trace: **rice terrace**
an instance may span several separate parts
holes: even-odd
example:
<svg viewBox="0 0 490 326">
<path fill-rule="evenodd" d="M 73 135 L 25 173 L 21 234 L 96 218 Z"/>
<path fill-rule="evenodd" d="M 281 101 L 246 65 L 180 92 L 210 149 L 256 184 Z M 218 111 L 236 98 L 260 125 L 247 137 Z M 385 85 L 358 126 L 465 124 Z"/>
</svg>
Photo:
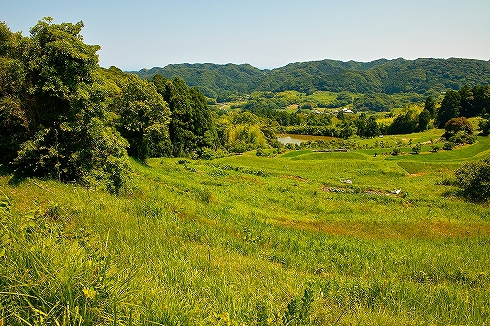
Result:
<svg viewBox="0 0 490 326">
<path fill-rule="evenodd" d="M 2 266 L 2 273 L 9 281 L 10 300 L 17 299 L 21 306 L 33 301 L 41 307 L 26 313 L 31 319 L 55 318 L 49 314 L 59 310 L 63 318 L 88 321 L 94 318 L 127 322 L 132 318 L 150 324 L 226 324 L 236 320 L 260 324 L 277 324 L 289 319 L 316 324 L 352 323 L 411 324 L 437 323 L 452 324 L 485 324 L 489 316 L 488 268 L 490 227 L 488 206 L 466 202 L 456 197 L 454 187 L 443 185 L 454 167 L 489 153 L 488 138 L 480 138 L 476 144 L 455 151 L 462 155 L 445 161 L 440 158 L 445 152 L 395 157 L 373 157 L 360 151 L 345 153 L 314 153 L 308 150 L 261 158 L 252 153 L 213 160 L 150 159 L 146 165 L 133 161 L 135 190 L 131 195 L 115 197 L 102 191 L 51 181 L 28 179 L 13 187 L 8 185 L 9 175 L 2 176 L 4 238 L 10 254 L 3 252 L 3 258 L 13 262 Z M 397 196 L 391 192 L 396 189 L 403 189 Z M 5 301 L 3 309 L 14 308 Z"/>
<path fill-rule="evenodd" d="M 86 45 L 80 35 L 84 23 L 55 23 L 48 17 L 34 25 L 29 36 L 12 32 L 4 22 L 0 26 L 0 325 L 490 325 L 490 62 L 468 59 L 377 60 L 369 63 L 325 61 L 297 63 L 271 70 L 261 70 L 248 65 L 175 65 L 130 73 L 115 67 L 103 68 L 98 65 L 98 46 Z M 280 137 L 297 137 L 301 141 L 281 143 Z"/>
</svg>

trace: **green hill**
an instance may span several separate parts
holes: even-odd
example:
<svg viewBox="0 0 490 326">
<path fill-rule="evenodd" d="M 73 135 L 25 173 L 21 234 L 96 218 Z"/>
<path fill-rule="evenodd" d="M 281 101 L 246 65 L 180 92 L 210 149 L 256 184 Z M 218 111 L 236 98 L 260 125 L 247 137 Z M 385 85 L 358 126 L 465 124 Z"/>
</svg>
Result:
<svg viewBox="0 0 490 326">
<path fill-rule="evenodd" d="M 407 60 L 401 58 L 392 60 L 382 59 L 370 62 L 365 62 L 325 60 L 317 61 L 292 63 L 282 67 L 270 70 L 261 70 L 248 64 L 238 65 L 232 64 L 220 65 L 207 63 L 203 64 L 174 64 L 161 68 L 143 69 L 136 73 L 143 78 L 152 78 L 156 73 L 168 78 L 178 76 L 184 79 L 189 85 L 198 87 L 209 97 L 221 97 L 233 94 L 250 94 L 253 90 L 270 91 L 296 90 L 303 92 L 313 92 L 318 90 L 333 91 L 347 91 L 359 93 L 393 93 L 414 92 L 423 94 L 430 90 L 441 91 L 448 89 L 458 90 L 464 85 L 490 84 L 490 61 L 457 58 L 443 59 L 424 58 L 415 60 Z"/>
<path fill-rule="evenodd" d="M 490 212 L 487 205 L 464 201 L 447 181 L 463 160 L 472 161 L 489 152 L 489 138 L 480 136 L 477 143 L 451 151 L 396 156 L 371 155 L 359 150 L 346 153 L 321 153 L 302 151 L 271 157 L 257 157 L 253 152 L 211 160 L 187 160 L 179 158 L 154 158 L 143 164 L 131 161 L 135 172 L 133 191 L 117 196 L 98 189 L 40 179 L 16 180 L 0 168 L 0 323 L 4 325 L 38 324 L 55 325 L 369 325 L 484 325 L 489 321 L 490 249 Z"/>
<path fill-rule="evenodd" d="M 189 86 L 198 86 L 207 97 L 216 97 L 231 94 L 248 94 L 259 87 L 263 82 L 269 71 L 259 69 L 247 64 L 238 65 L 232 64 L 220 65 L 208 63 L 202 64 L 176 64 L 168 65 L 163 68 L 155 67 L 149 70 L 145 68 L 136 73 L 142 78 L 152 79 L 157 73 L 167 78 L 171 78 L 178 76 L 184 79 Z"/>
</svg>

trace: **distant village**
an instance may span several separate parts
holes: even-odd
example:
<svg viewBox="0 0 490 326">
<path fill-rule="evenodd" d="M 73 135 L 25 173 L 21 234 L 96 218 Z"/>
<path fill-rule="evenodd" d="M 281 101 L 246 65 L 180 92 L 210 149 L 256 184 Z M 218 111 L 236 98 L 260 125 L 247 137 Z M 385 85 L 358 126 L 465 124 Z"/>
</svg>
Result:
<svg viewBox="0 0 490 326">
<path fill-rule="evenodd" d="M 320 114 L 326 113 L 327 114 L 332 114 L 334 115 L 339 113 L 339 109 L 338 111 L 337 109 L 333 111 L 323 112 L 315 109 L 313 112 L 313 113 Z M 353 111 L 347 108 L 344 108 L 340 111 L 343 112 L 345 114 L 350 114 L 354 113 Z"/>
</svg>

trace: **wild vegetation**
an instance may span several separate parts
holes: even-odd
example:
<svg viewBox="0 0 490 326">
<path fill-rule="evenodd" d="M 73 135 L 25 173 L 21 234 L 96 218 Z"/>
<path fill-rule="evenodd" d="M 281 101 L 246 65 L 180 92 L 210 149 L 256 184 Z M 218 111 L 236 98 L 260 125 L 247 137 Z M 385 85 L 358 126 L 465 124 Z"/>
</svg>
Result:
<svg viewBox="0 0 490 326">
<path fill-rule="evenodd" d="M 2 174 L 2 246 L 0 272 L 2 322 L 6 324 L 38 323 L 55 324 L 151 324 L 174 325 L 219 324 L 281 325 L 326 324 L 484 324 L 490 318 L 488 308 L 490 226 L 488 205 L 464 201 L 451 180 L 452 171 L 467 161 L 476 160 L 490 154 L 488 137 L 479 137 L 475 144 L 433 154 L 427 144 L 418 155 L 371 155 L 379 148 L 342 152 L 291 151 L 277 156 L 259 157 L 253 153 L 212 160 L 189 160 L 176 158 L 150 159 L 147 165 L 131 160 L 134 172 L 132 192 L 117 197 L 97 189 L 33 178 L 17 181 L 8 173 Z"/>
<path fill-rule="evenodd" d="M 30 37 L 25 37 L 18 33 L 12 33 L 4 23 L 0 24 L 1 47 L 0 51 L 0 127 L 0 149 L 2 153 L 0 162 L 11 166 L 19 176 L 51 177 L 61 181 L 74 181 L 86 184 L 105 184 L 106 189 L 117 193 L 127 185 L 130 170 L 128 155 L 141 160 L 156 156 L 199 155 L 206 146 L 212 147 L 216 140 L 216 133 L 204 95 L 195 88 L 190 88 L 180 79 L 165 80 L 161 78 L 151 82 L 124 73 L 118 68 L 103 69 L 99 66 L 96 52 L 100 47 L 85 44 L 80 33 L 83 26 L 83 22 L 54 24 L 51 18 L 45 18 L 32 28 Z"/>
<path fill-rule="evenodd" d="M 467 86 L 439 93 L 440 83 L 426 93 L 426 86 L 403 78 L 423 75 L 419 65 L 438 67 L 439 61 L 382 60 L 366 64 L 331 62 L 287 65 L 284 70 L 265 72 L 258 89 L 267 81 L 270 88 L 245 94 L 230 104 L 218 104 L 180 77 L 155 75 L 148 81 L 114 67 L 105 70 L 98 65 L 97 46 L 86 45 L 80 33 L 84 23 L 55 24 L 48 17 L 33 27 L 28 38 L 0 23 L 0 289 L 0 325 L 321 325 L 384 324 L 388 325 L 453 324 L 485 325 L 490 318 L 490 212 L 488 208 L 490 168 L 489 126 L 490 86 L 473 85 L 477 66 L 479 76 L 486 76 L 485 62 L 451 59 L 445 62 L 453 73 L 457 62 L 457 81 L 471 80 Z M 354 79 L 372 77 L 393 66 L 398 72 L 382 82 L 383 87 L 365 95 L 365 89 L 313 92 L 324 80 L 310 80 L 311 73 L 330 71 L 334 90 L 347 69 Z M 276 140 L 279 131 L 334 136 L 328 139 L 283 145 Z M 251 66 L 240 67 L 241 78 L 258 72 Z M 281 76 L 288 87 L 277 84 L 271 76 Z M 253 78 L 241 88 L 254 87 Z M 235 65 L 225 65 L 233 73 Z"/>
</svg>

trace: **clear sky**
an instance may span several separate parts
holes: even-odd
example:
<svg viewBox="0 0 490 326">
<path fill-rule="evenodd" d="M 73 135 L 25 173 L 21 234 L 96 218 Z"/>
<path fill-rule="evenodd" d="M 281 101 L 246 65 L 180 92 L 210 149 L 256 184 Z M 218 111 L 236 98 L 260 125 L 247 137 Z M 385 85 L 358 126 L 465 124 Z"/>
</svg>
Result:
<svg viewBox="0 0 490 326">
<path fill-rule="evenodd" d="M 423 57 L 442 58 L 457 57 L 490 60 L 490 0 L 286 0 L 138 0 L 107 0 L 0 0 L 0 21 L 4 21 L 13 32 L 22 31 L 27 37 L 30 28 L 45 16 L 53 17 L 55 23 L 84 21 L 85 25 L 82 34 L 86 43 L 100 45 L 99 57 L 101 66 L 108 67 L 113 65 L 125 70 L 136 70 L 175 63 L 248 63 L 260 68 L 277 68 L 292 62 L 328 59 L 340 60 L 370 61 L 381 58 L 391 59 L 400 57 L 414 59 Z"/>
</svg>

